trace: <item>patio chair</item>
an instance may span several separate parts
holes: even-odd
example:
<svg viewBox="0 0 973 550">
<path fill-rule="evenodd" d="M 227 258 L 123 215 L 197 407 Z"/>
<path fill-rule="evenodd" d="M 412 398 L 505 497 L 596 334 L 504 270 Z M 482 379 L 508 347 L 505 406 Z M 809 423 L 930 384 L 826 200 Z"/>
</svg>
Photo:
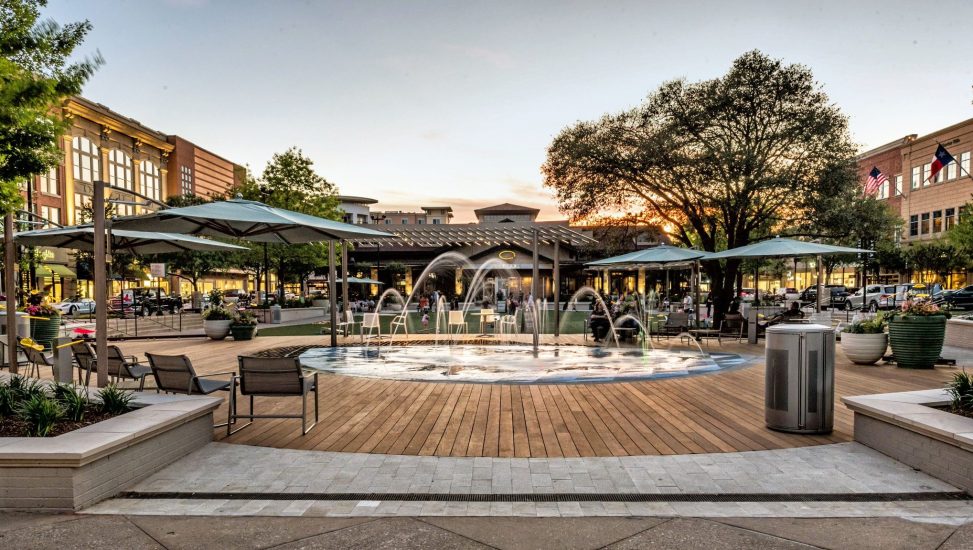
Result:
<svg viewBox="0 0 973 550">
<path fill-rule="evenodd" d="M 497 326 L 500 334 L 517 334 L 517 321 L 515 316 L 510 314 L 501 316 Z"/>
<path fill-rule="evenodd" d="M 485 308 L 480 310 L 480 325 L 479 329 L 481 334 L 486 334 L 484 327 L 489 328 L 490 323 L 495 325 L 498 317 L 495 312 L 493 308 Z"/>
<path fill-rule="evenodd" d="M 235 372 L 229 371 L 200 375 L 196 373 L 189 358 L 184 355 L 163 355 L 146 352 L 146 356 L 156 383 L 157 392 L 162 391 L 168 393 L 191 395 L 208 395 L 217 391 L 231 391 L 233 380 L 210 380 L 208 377 L 226 375 L 235 376 Z M 215 424 L 214 428 L 223 427 L 230 423 L 228 411 L 228 422 L 224 424 Z M 231 393 L 230 413 L 233 406 Z"/>
<path fill-rule="evenodd" d="M 350 333 L 353 334 L 354 327 L 361 325 L 354 318 L 352 310 L 348 309 L 343 312 L 344 319 L 337 323 L 337 330 L 342 331 L 344 336 L 347 337 Z"/>
<path fill-rule="evenodd" d="M 366 331 L 368 332 L 367 337 L 370 338 L 376 337 L 381 338 L 380 317 L 378 313 L 365 313 L 363 316 L 362 322 L 360 326 L 360 334 L 362 343 L 364 343 L 366 336 Z"/>
<path fill-rule="evenodd" d="M 456 327 L 456 335 L 461 331 L 468 334 L 468 328 L 463 311 L 449 311 L 447 319 L 447 332 L 453 335 L 453 328 Z"/>
<path fill-rule="evenodd" d="M 52 372 L 52 376 L 56 378 L 55 368 L 52 356 L 44 353 L 42 344 L 38 344 L 32 341 L 28 342 L 20 341 L 18 345 L 20 349 L 25 355 L 27 362 L 27 376 L 33 376 L 40 379 L 40 366 L 50 367 Z"/>
<path fill-rule="evenodd" d="M 402 314 L 396 316 L 391 320 L 390 327 L 390 334 L 395 334 L 399 328 L 404 332 L 405 335 L 408 335 L 407 313 L 403 312 Z"/>
<path fill-rule="evenodd" d="M 238 356 L 239 375 L 232 377 L 230 414 L 227 427 L 227 435 L 233 434 L 252 424 L 254 418 L 275 419 L 300 418 L 302 422 L 302 435 L 306 435 L 317 423 L 319 419 L 318 388 L 318 372 L 311 375 L 304 375 L 298 357 L 266 357 Z M 265 397 L 274 397 L 293 396 L 302 398 L 302 410 L 300 414 L 259 415 L 254 413 L 254 400 L 256 396 Z M 237 387 L 241 396 L 250 396 L 250 414 L 240 414 L 237 410 L 236 391 Z M 314 392 L 314 422 L 307 426 L 307 397 L 310 392 Z M 251 420 L 235 429 L 230 429 L 241 418 Z"/>
<path fill-rule="evenodd" d="M 123 379 L 137 380 L 139 383 L 139 391 L 143 391 L 146 376 L 152 373 L 152 369 L 141 364 L 135 356 L 125 356 L 119 347 L 111 344 L 107 349 L 108 353 L 106 360 L 108 375 L 116 381 Z"/>
<path fill-rule="evenodd" d="M 667 337 L 680 335 L 688 331 L 690 327 L 690 323 L 689 314 L 684 312 L 672 312 L 667 316 L 666 321 L 661 328 L 660 334 Z"/>
<path fill-rule="evenodd" d="M 744 332 L 744 320 L 741 314 L 727 314 L 722 322 L 721 320 L 720 332 L 720 336 L 736 337 L 738 343 L 742 341 Z"/>
<path fill-rule="evenodd" d="M 97 372 L 95 353 L 88 341 L 81 340 L 75 342 L 71 345 L 71 349 L 76 366 L 79 370 L 79 384 L 83 384 L 86 388 L 89 385 L 92 372 Z M 82 373 L 85 373 L 83 381 L 82 380 Z"/>
</svg>

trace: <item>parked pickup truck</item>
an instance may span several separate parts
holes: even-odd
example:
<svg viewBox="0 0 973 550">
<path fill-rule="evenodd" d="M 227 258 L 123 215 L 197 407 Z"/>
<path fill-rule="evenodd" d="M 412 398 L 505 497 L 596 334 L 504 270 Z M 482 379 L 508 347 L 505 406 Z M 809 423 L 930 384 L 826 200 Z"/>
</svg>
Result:
<svg viewBox="0 0 973 550">
<path fill-rule="evenodd" d="M 121 297 L 116 295 L 111 300 L 112 309 L 117 311 L 123 308 L 126 314 L 134 312 L 137 316 L 146 316 L 167 312 L 174 313 L 182 309 L 182 299 L 179 295 L 169 296 L 164 290 L 160 292 L 157 288 L 147 287 L 140 287 L 124 290 Z"/>
</svg>

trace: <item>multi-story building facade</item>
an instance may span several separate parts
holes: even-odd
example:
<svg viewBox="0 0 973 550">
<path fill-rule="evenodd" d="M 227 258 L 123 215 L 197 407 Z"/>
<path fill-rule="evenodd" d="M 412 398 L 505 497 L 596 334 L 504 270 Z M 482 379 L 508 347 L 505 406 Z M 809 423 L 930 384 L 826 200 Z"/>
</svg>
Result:
<svg viewBox="0 0 973 550">
<path fill-rule="evenodd" d="M 383 225 L 440 225 L 449 224 L 453 217 L 452 208 L 449 206 L 421 206 L 419 212 L 411 212 L 396 210 L 378 211 L 370 213 L 371 223 Z"/>
<path fill-rule="evenodd" d="M 877 198 L 888 201 L 891 208 L 899 214 L 903 221 L 903 227 L 897 240 L 906 247 L 925 241 L 941 238 L 958 221 L 962 208 L 973 197 L 973 179 L 970 175 L 971 157 L 973 150 L 973 118 L 923 136 L 912 134 L 901 139 L 864 153 L 859 158 L 859 168 L 862 182 L 873 167 L 877 167 L 888 176 L 889 182 L 879 189 Z M 955 159 L 934 177 L 930 177 L 932 160 L 939 144 L 945 147 Z M 953 286 L 966 285 L 968 270 L 961 270 L 948 276 L 946 282 Z M 931 278 L 937 278 L 936 274 L 913 275 L 927 281 Z M 895 274 L 883 274 L 887 280 L 901 279 Z"/>
<path fill-rule="evenodd" d="M 35 218 L 33 227 L 48 225 L 72 225 L 89 221 L 94 182 L 103 181 L 109 185 L 106 195 L 117 217 L 156 210 L 168 197 L 188 193 L 206 197 L 223 195 L 241 179 L 244 173 L 241 167 L 178 136 L 169 136 L 95 102 L 76 96 L 66 100 L 61 109 L 72 126 L 59 142 L 63 155 L 61 165 L 33 178 L 24 188 L 27 207 Z M 42 264 L 35 286 L 49 290 L 55 299 L 78 293 L 90 295 L 90 284 L 85 273 L 77 273 L 72 251 L 61 249 L 39 248 Z"/>
</svg>

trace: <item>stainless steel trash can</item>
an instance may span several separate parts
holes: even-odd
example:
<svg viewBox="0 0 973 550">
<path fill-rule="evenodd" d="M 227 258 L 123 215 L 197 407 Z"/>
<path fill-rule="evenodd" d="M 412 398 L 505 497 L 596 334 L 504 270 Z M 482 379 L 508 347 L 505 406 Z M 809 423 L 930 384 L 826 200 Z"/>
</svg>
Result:
<svg viewBox="0 0 973 550">
<path fill-rule="evenodd" d="M 274 305 L 270 307 L 271 317 L 271 324 L 280 324 L 282 321 L 282 309 L 280 305 Z"/>
<path fill-rule="evenodd" d="M 783 324 L 767 328 L 766 343 L 765 417 L 767 427 L 780 431 L 807 434 L 830 433 L 833 429 L 835 342 L 834 330 L 829 326 L 810 324 Z"/>
</svg>

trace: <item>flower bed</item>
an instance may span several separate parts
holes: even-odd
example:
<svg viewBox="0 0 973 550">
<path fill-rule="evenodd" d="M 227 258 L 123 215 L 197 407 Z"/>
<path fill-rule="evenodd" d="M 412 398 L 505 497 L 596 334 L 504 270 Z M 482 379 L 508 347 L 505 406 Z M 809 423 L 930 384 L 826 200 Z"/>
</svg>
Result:
<svg viewBox="0 0 973 550">
<path fill-rule="evenodd" d="M 130 404 L 132 411 L 83 426 L 55 436 L 52 430 L 47 437 L 0 437 L 0 510 L 16 510 L 25 509 L 59 511 L 77 510 L 113 496 L 163 467 L 213 441 L 213 413 L 223 400 L 219 398 L 134 392 Z M 0 372 L 0 383 L 9 385 L 11 376 Z M 52 383 L 40 382 L 52 393 Z"/>
<path fill-rule="evenodd" d="M 87 393 L 70 384 L 42 384 L 39 380 L 15 375 L 4 381 L 0 381 L 0 437 L 50 437 L 60 435 L 130 411 L 131 393 L 119 390 L 112 385 L 97 392 L 95 402 L 90 400 Z"/>
</svg>

